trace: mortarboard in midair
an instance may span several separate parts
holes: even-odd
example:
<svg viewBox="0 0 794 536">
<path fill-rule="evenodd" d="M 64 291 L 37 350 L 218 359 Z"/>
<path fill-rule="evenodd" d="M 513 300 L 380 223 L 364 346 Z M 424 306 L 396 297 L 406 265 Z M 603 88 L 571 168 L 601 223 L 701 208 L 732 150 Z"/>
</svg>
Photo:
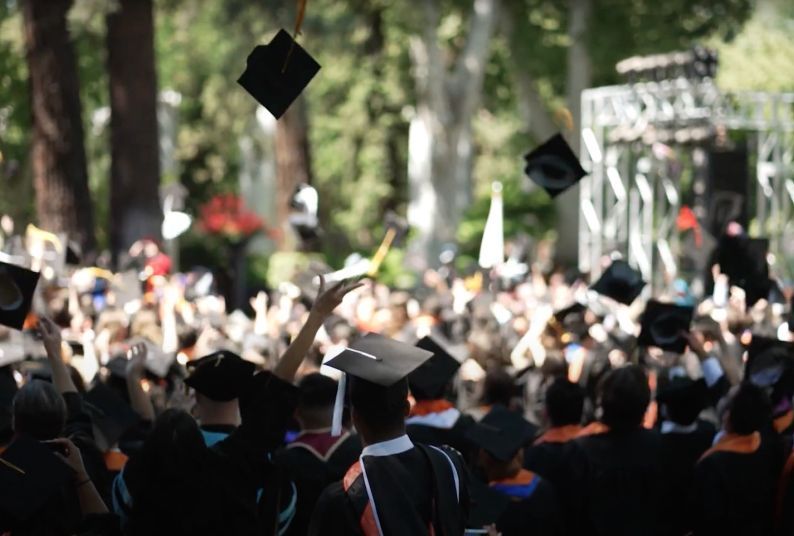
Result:
<svg viewBox="0 0 794 536">
<path fill-rule="evenodd" d="M 641 319 L 641 330 L 638 340 L 639 346 L 654 346 L 664 350 L 680 354 L 686 349 L 687 343 L 681 332 L 689 332 L 694 310 L 691 306 L 678 305 L 651 300 L 647 304 Z"/>
<path fill-rule="evenodd" d="M 73 476 L 73 470 L 54 454 L 53 450 L 47 445 L 25 436 L 18 436 L 0 457 L 0 514 L 0 518 L 6 519 L 10 518 L 19 521 L 25 521 L 35 514 L 54 495 L 60 492 Z"/>
<path fill-rule="evenodd" d="M 19 330 L 23 328 L 25 320 L 31 308 L 34 294 L 39 278 L 39 273 L 11 264 L 0 262 L 0 324 Z"/>
<path fill-rule="evenodd" d="M 282 116 L 320 69 L 320 65 L 282 28 L 268 44 L 255 47 L 248 57 L 246 69 L 237 81 L 248 92 L 277 119 Z"/>
<path fill-rule="evenodd" d="M 574 185 L 587 174 L 574 153 L 561 134 L 557 134 L 551 138 L 525 156 L 526 165 L 525 172 L 531 180 L 546 190 L 551 197 L 555 197 Z"/>
<path fill-rule="evenodd" d="M 433 356 L 432 352 L 390 339 L 381 335 L 370 333 L 355 341 L 349 348 L 344 348 L 329 358 L 324 364 L 345 373 L 339 381 L 332 428 L 332 434 L 339 436 L 341 432 L 341 418 L 344 405 L 344 396 L 346 388 L 346 374 L 383 388 L 384 394 L 390 388 L 405 378 Z"/>
<path fill-rule="evenodd" d="M 794 365 L 794 343 L 780 340 L 776 338 L 754 334 L 747 346 L 747 359 L 745 365 L 746 375 L 750 382 L 761 387 L 771 387 L 779 381 L 785 371 Z"/>
<path fill-rule="evenodd" d="M 251 381 L 255 368 L 254 364 L 244 360 L 239 356 L 230 351 L 222 350 L 188 363 L 188 368 L 193 370 L 184 383 L 210 399 L 219 402 L 230 401 L 239 397 L 245 390 Z"/>
<path fill-rule="evenodd" d="M 521 415 L 501 406 L 495 406 L 481 421 L 469 427 L 466 434 L 467 438 L 474 444 L 484 450 L 496 460 L 504 462 L 510 461 L 516 453 L 533 439 L 533 428 Z"/>
<path fill-rule="evenodd" d="M 627 305 L 631 305 L 638 296 L 639 296 L 646 284 L 640 273 L 629 265 L 626 261 L 620 260 L 615 260 L 590 289 L 599 294 L 610 298 L 620 303 Z"/>
<path fill-rule="evenodd" d="M 414 397 L 418 400 L 431 400 L 443 397 L 447 386 L 454 376 L 461 364 L 439 341 L 428 335 L 417 342 L 416 347 L 432 352 L 433 356 L 408 375 L 409 388 Z"/>
</svg>

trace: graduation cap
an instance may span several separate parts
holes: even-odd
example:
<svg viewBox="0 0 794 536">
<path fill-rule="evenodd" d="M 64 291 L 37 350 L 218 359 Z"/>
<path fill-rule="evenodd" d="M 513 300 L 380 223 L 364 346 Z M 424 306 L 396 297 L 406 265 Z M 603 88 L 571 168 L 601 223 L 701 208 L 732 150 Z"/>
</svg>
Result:
<svg viewBox="0 0 794 536">
<path fill-rule="evenodd" d="M 324 364 L 357 378 L 364 380 L 382 388 L 385 394 L 388 389 L 404 379 L 433 356 L 433 352 L 406 344 L 374 333 L 370 333 L 355 341 L 349 348 L 342 348 L 334 355 L 328 358 Z M 340 378 L 337 392 L 332 429 L 332 434 L 338 436 L 341 432 L 341 421 L 346 385 L 346 374 Z"/>
<path fill-rule="evenodd" d="M 574 153 L 561 134 L 557 134 L 525 156 L 526 164 L 525 172 L 531 180 L 546 190 L 551 197 L 555 197 L 577 183 L 587 174 Z"/>
<path fill-rule="evenodd" d="M 780 339 L 753 334 L 752 338 L 747 346 L 747 354 L 746 369 L 751 382 L 761 386 L 768 386 L 774 384 L 782 373 L 785 366 L 791 366 L 794 361 L 794 343 L 780 340 Z M 778 378 L 771 378 L 770 374 L 774 373 L 773 369 L 779 369 Z M 754 377 L 766 370 L 763 376 Z"/>
<path fill-rule="evenodd" d="M 705 380 L 701 378 L 694 380 L 686 376 L 676 376 L 659 383 L 655 396 L 657 401 L 662 404 L 677 404 L 689 406 L 691 409 L 698 408 L 696 412 L 699 413 L 705 403 L 708 390 Z"/>
<path fill-rule="evenodd" d="M 114 389 L 103 383 L 99 382 L 85 394 L 84 399 L 91 415 L 93 424 L 97 427 L 106 441 L 106 447 L 110 448 L 117 443 L 124 433 L 139 421 L 139 416 L 132 408 Z"/>
<path fill-rule="evenodd" d="M 41 507 L 54 495 L 60 491 L 73 477 L 73 470 L 55 455 L 52 447 L 20 434 L 0 457 L 0 512 L 4 513 L 3 518 L 9 517 L 18 521 L 25 521 L 38 512 Z"/>
<path fill-rule="evenodd" d="M 638 340 L 639 346 L 653 346 L 679 354 L 683 353 L 687 345 L 687 341 L 680 333 L 688 331 L 692 320 L 694 310 L 692 306 L 679 305 L 651 300 L 647 304 L 641 319 L 641 330 Z"/>
<path fill-rule="evenodd" d="M 481 448 L 498 461 L 506 462 L 511 460 L 519 450 L 532 440 L 534 435 L 534 428 L 519 414 L 501 406 L 496 406 L 479 422 L 474 424 L 467 430 L 466 437 L 474 444 Z"/>
<path fill-rule="evenodd" d="M 460 362 L 454 357 L 433 337 L 427 336 L 417 342 L 416 347 L 432 352 L 433 356 L 408 375 L 409 388 L 414 397 L 418 400 L 431 400 L 443 397 L 446 387 L 460 367 Z"/>
<path fill-rule="evenodd" d="M 721 272 L 727 275 L 733 285 L 745 288 L 750 284 L 758 280 L 767 280 L 769 276 L 769 269 L 767 261 L 767 255 L 769 247 L 769 238 L 750 238 L 744 235 L 723 235 L 720 239 L 717 254 L 717 262 L 719 263 Z"/>
<path fill-rule="evenodd" d="M 26 318 L 31 309 L 33 297 L 39 277 L 39 273 L 11 264 L 0 262 L 0 324 L 8 326 L 18 330 L 22 330 Z"/>
<path fill-rule="evenodd" d="M 615 260 L 590 289 L 599 294 L 610 298 L 620 303 L 627 305 L 631 305 L 640 294 L 646 284 L 639 272 L 631 267 L 626 261 L 620 260 Z"/>
<path fill-rule="evenodd" d="M 248 57 L 246 69 L 237 82 L 277 119 L 282 116 L 320 69 L 320 65 L 283 29 L 280 30 L 269 44 L 256 46 Z"/>
<path fill-rule="evenodd" d="M 211 400 L 223 402 L 230 401 L 239 397 L 252 379 L 255 368 L 253 363 L 243 360 L 240 356 L 229 351 L 222 350 L 213 353 L 194 361 L 188 362 L 188 367 L 192 372 L 185 381 L 186 384 Z"/>
</svg>

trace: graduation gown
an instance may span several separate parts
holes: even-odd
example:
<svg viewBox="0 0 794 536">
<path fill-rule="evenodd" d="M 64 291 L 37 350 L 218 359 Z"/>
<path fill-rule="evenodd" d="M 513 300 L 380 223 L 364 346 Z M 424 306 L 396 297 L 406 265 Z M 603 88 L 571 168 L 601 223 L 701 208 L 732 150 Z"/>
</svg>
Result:
<svg viewBox="0 0 794 536">
<path fill-rule="evenodd" d="M 570 520 L 569 534 L 577 534 L 619 536 L 658 535 L 660 514 L 659 485 L 661 470 L 659 462 L 660 443 L 658 433 L 640 428 L 624 432 L 607 431 L 574 440 L 566 486 L 577 494 L 565 516 Z"/>
<path fill-rule="evenodd" d="M 148 469 L 134 455 L 114 483 L 113 498 L 114 510 L 129 518 L 126 532 L 130 534 L 169 535 L 223 534 L 227 535 L 282 534 L 291 519 L 281 515 L 294 499 L 293 486 L 282 478 L 279 470 L 271 460 L 272 455 L 281 444 L 289 421 L 297 404 L 297 388 L 266 371 L 254 376 L 248 389 L 239 399 L 242 424 L 226 437 L 207 449 L 201 464 L 201 471 L 192 478 L 200 488 L 191 500 L 192 508 L 184 503 L 187 498 L 181 498 L 181 507 L 197 515 L 188 518 L 172 510 L 170 505 L 157 503 L 154 496 L 160 483 L 148 473 Z"/>
<path fill-rule="evenodd" d="M 716 430 L 712 424 L 699 420 L 690 427 L 675 426 L 666 422 L 662 426 L 660 457 L 663 477 L 660 481 L 663 514 L 660 520 L 662 532 L 665 536 L 682 536 L 690 530 L 691 524 L 687 509 L 682 507 L 681 498 L 687 496 L 691 487 L 696 463 L 711 446 Z"/>
<path fill-rule="evenodd" d="M 581 431 L 582 427 L 578 425 L 569 425 L 549 429 L 539 437 L 535 441 L 530 447 L 525 448 L 524 467 L 529 470 L 540 475 L 546 480 L 550 481 L 556 487 L 563 483 L 567 469 L 568 458 L 570 457 L 571 443 Z"/>
<path fill-rule="evenodd" d="M 469 416 L 463 414 L 454 407 L 449 407 L 440 411 L 430 412 L 420 415 L 413 415 L 406 420 L 406 431 L 412 442 L 433 446 L 441 446 L 446 445 L 451 447 L 464 455 L 467 459 L 473 449 L 466 437 L 467 428 L 475 421 Z"/>
<path fill-rule="evenodd" d="M 85 533 L 86 524 L 81 513 L 79 499 L 71 481 L 45 503 L 41 511 L 23 523 L 10 524 L 9 520 L 0 519 L 0 533 L 8 529 L 14 534 L 45 534 L 54 536 Z M 104 501 L 108 501 L 110 496 L 110 478 L 101 452 L 95 444 L 91 419 L 86 411 L 81 395 L 75 392 L 67 392 L 62 395 L 67 409 L 67 420 L 63 436 L 70 438 L 80 451 L 84 466 L 95 487 Z"/>
<path fill-rule="evenodd" d="M 312 517 L 308 534 L 315 536 L 356 535 L 371 536 L 382 532 L 383 536 L 430 535 L 432 526 L 435 534 L 462 534 L 468 512 L 469 497 L 465 469 L 459 455 L 450 449 L 414 445 L 406 435 L 396 439 L 369 446 L 363 450 L 360 460 L 348 470 L 343 480 L 329 486 L 320 497 Z"/>
<path fill-rule="evenodd" d="M 332 437 L 329 429 L 317 432 L 303 432 L 291 443 L 276 456 L 276 464 L 283 468 L 285 474 L 297 487 L 297 500 L 295 516 L 286 534 L 305 536 L 316 503 L 325 488 L 333 482 L 341 480 L 348 468 L 356 462 L 361 452 L 361 444 L 358 437 L 347 432 L 338 437 Z"/>
<path fill-rule="evenodd" d="M 740 534 L 744 536 L 758 536 L 772 534 L 774 494 L 778 479 L 777 464 L 768 447 L 764 445 L 759 432 L 745 436 L 726 435 L 720 439 L 714 447 L 708 450 L 696 465 L 693 480 L 691 503 L 694 531 L 696 536 L 711 535 Z"/>
<path fill-rule="evenodd" d="M 505 536 L 522 536 L 528 534 L 542 536 L 563 535 L 562 520 L 557 497 L 553 487 L 547 480 L 530 471 L 522 470 L 510 479 L 491 482 L 487 485 L 480 483 L 472 484 L 472 512 L 470 528 L 479 528 L 492 524 L 496 525 L 498 532 Z"/>
</svg>

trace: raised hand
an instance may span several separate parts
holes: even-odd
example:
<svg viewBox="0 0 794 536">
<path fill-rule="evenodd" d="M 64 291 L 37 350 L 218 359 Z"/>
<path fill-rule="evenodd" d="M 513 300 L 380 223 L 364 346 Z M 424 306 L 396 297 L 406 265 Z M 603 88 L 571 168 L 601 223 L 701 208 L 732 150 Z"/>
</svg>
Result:
<svg viewBox="0 0 794 536">
<path fill-rule="evenodd" d="M 62 355 L 62 338 L 60 328 L 50 319 L 46 317 L 40 317 L 38 324 L 38 331 L 41 336 L 43 344 L 49 358 L 52 359 L 61 359 Z"/>
<path fill-rule="evenodd" d="M 148 349 L 145 343 L 141 342 L 131 346 L 127 352 L 127 358 L 128 360 L 126 368 L 127 375 L 139 379 L 143 377 L 145 369 L 146 360 L 148 353 Z"/>
<path fill-rule="evenodd" d="M 54 451 L 57 456 L 74 470 L 75 474 L 74 478 L 76 482 L 81 482 L 87 480 L 88 476 L 84 465 L 80 451 L 71 440 L 64 438 L 59 438 L 47 441 L 45 443 L 54 447 Z"/>
<path fill-rule="evenodd" d="M 330 316 L 333 312 L 342 302 L 345 296 L 352 291 L 362 287 L 364 283 L 356 279 L 352 280 L 344 280 L 334 285 L 326 290 L 324 277 L 320 275 L 320 281 L 317 300 L 316 299 L 312 308 L 312 313 L 319 315 L 324 318 Z"/>
</svg>

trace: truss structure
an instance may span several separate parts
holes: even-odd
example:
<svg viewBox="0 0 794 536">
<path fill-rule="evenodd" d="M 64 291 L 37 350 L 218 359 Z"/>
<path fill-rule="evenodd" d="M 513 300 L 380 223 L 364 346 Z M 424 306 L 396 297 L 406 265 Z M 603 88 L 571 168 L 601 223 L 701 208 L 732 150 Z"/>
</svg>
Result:
<svg viewBox="0 0 794 536">
<path fill-rule="evenodd" d="M 710 79 L 695 81 L 678 80 L 588 89 L 582 95 L 581 162 L 589 174 L 580 184 L 579 269 L 596 277 L 602 270 L 604 256 L 618 253 L 639 269 L 655 290 L 663 289 L 679 273 L 679 234 L 676 224 L 682 196 L 682 164 L 675 165 L 673 152 L 690 151 L 697 146 L 697 140 L 681 140 L 678 135 L 663 143 L 655 143 L 648 135 L 657 132 L 687 132 L 723 130 L 747 132 L 749 159 L 755 170 L 753 185 L 747 185 L 753 203 L 748 200 L 751 234 L 770 237 L 771 250 L 778 262 L 775 268 L 779 276 L 792 276 L 794 253 L 794 131 L 794 93 L 722 93 Z"/>
</svg>

